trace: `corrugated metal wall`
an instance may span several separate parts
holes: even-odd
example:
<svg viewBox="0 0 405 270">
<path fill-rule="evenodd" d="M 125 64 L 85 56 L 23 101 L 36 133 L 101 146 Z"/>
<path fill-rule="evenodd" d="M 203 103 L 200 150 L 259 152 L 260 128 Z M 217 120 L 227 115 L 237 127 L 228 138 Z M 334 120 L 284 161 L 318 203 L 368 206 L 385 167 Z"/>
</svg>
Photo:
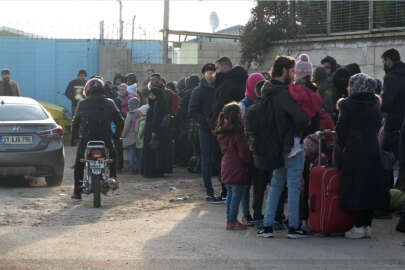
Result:
<svg viewBox="0 0 405 270">
<path fill-rule="evenodd" d="M 12 79 L 19 83 L 22 95 L 34 98 L 40 101 L 44 101 L 64 106 L 70 109 L 70 101 L 64 96 L 64 92 L 69 81 L 77 76 L 77 72 L 81 69 L 85 69 L 90 76 L 98 73 L 98 56 L 99 45 L 98 41 L 92 40 L 60 40 L 38 39 L 8 38 L 0 38 L 0 69 L 7 68 L 11 69 Z"/>
</svg>

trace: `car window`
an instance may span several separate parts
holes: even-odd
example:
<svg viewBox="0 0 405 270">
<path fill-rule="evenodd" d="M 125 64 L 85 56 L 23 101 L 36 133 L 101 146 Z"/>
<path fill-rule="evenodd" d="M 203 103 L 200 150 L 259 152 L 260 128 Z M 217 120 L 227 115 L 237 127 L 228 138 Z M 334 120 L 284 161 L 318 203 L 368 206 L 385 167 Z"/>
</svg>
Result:
<svg viewBox="0 0 405 270">
<path fill-rule="evenodd" d="M 48 118 L 48 116 L 45 112 L 39 105 L 17 104 L 0 104 L 0 121 L 21 121 L 44 120 Z"/>
</svg>

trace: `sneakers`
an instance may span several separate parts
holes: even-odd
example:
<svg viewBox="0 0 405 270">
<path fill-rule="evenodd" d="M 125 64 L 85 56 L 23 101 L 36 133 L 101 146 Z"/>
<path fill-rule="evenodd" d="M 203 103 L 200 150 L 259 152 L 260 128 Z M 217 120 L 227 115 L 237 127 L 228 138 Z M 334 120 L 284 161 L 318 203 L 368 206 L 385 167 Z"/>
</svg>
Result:
<svg viewBox="0 0 405 270">
<path fill-rule="evenodd" d="M 79 201 L 83 199 L 82 198 L 81 194 L 73 194 L 71 197 L 71 199 L 75 201 Z"/>
<path fill-rule="evenodd" d="M 354 226 L 353 228 L 345 233 L 345 238 L 352 239 L 360 239 L 367 238 L 366 229 L 365 227 L 358 227 Z M 371 230 L 370 231 L 370 236 L 371 234 Z M 369 228 L 371 229 L 371 227 Z"/>
<path fill-rule="evenodd" d="M 252 215 L 248 215 L 248 216 L 243 218 L 243 220 L 242 220 L 245 225 L 249 227 L 251 227 L 255 226 L 255 222 L 251 216 Z"/>
<path fill-rule="evenodd" d="M 228 222 L 227 225 L 226 229 L 229 230 L 245 230 L 247 229 L 246 225 L 243 224 L 238 221 L 233 221 L 235 222 Z"/>
<path fill-rule="evenodd" d="M 286 236 L 290 239 L 298 239 L 307 238 L 308 236 L 308 234 L 300 228 L 299 229 L 295 229 L 289 228 L 288 235 Z"/>
<path fill-rule="evenodd" d="M 206 201 L 212 204 L 224 204 L 224 200 L 221 199 L 223 198 L 219 198 L 212 196 L 208 196 L 206 199 Z"/>
<path fill-rule="evenodd" d="M 273 238 L 273 228 L 271 227 L 264 227 L 263 229 L 258 231 L 257 234 L 258 237 L 267 238 Z"/>
</svg>

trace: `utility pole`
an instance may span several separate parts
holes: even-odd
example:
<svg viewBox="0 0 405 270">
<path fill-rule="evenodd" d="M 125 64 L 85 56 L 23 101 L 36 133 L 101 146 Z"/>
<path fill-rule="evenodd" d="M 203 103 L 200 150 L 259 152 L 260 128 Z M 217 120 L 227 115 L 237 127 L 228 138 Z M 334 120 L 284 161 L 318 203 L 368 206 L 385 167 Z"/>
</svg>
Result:
<svg viewBox="0 0 405 270">
<path fill-rule="evenodd" d="M 169 32 L 168 34 L 169 28 L 169 0 L 164 0 L 164 15 L 163 34 L 163 57 L 162 62 L 163 64 L 167 64 L 168 62 L 168 42 Z"/>
<path fill-rule="evenodd" d="M 131 48 L 131 62 L 133 59 L 133 53 L 134 39 L 135 23 L 136 15 L 134 15 L 132 21 L 132 33 Z"/>
<path fill-rule="evenodd" d="M 117 0 L 119 4 L 119 29 L 120 27 L 119 32 L 119 36 L 120 44 L 122 47 L 123 39 L 123 28 L 122 11 L 122 0 Z"/>
</svg>

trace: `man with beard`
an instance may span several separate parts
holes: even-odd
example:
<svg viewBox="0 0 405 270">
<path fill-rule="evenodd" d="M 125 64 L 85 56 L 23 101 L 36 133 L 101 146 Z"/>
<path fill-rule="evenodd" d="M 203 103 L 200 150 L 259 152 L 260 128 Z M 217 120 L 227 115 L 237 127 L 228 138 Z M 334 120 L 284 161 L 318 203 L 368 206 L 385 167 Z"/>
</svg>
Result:
<svg viewBox="0 0 405 270">
<path fill-rule="evenodd" d="M 223 57 L 215 62 L 216 73 L 215 82 L 215 94 L 211 128 L 215 129 L 218 117 L 223 107 L 230 102 L 234 101 L 239 102 L 243 99 L 246 87 L 246 83 L 248 76 L 246 70 L 239 66 L 233 67 L 231 60 L 227 57 Z M 217 140 L 215 140 L 213 146 L 214 162 L 214 166 L 218 173 L 220 172 L 222 155 Z M 221 196 L 224 201 L 227 194 L 225 186 L 223 184 Z"/>
<path fill-rule="evenodd" d="M 76 79 L 72 80 L 68 85 L 65 92 L 66 97 L 71 100 L 72 106 L 71 104 L 72 114 L 76 113 L 75 112 L 75 110 L 78 103 L 83 97 L 83 90 L 86 83 L 87 72 L 84 70 L 80 70 Z"/>
<path fill-rule="evenodd" d="M 275 61 L 272 68 L 271 73 L 272 80 L 264 85 L 262 89 L 262 96 L 264 112 L 260 119 L 254 119 L 248 116 L 253 122 L 257 122 L 260 124 L 250 123 L 250 125 L 265 127 L 263 128 L 254 129 L 253 139 L 258 140 L 256 145 L 253 148 L 257 154 L 262 156 L 266 162 L 267 166 L 271 166 L 268 170 L 273 170 L 273 174 L 266 204 L 263 230 L 258 231 L 258 236 L 268 238 L 273 237 L 273 224 L 275 224 L 275 219 L 279 202 L 286 183 L 288 188 L 288 220 L 289 224 L 288 237 L 296 239 L 305 237 L 306 233 L 301 229 L 300 222 L 300 198 L 302 174 L 304 169 L 305 157 L 305 153 L 301 152 L 292 157 L 288 157 L 293 145 L 294 137 L 302 135 L 304 129 L 309 126 L 310 120 L 295 101 L 290 97 L 288 86 L 295 77 L 295 59 L 288 56 L 278 56 Z"/>
<path fill-rule="evenodd" d="M 392 152 L 397 160 L 400 159 L 400 175 L 405 165 L 401 165 L 405 162 L 405 156 L 400 155 L 399 152 L 403 152 L 402 147 L 399 149 L 400 142 L 400 138 L 404 136 L 403 132 L 400 137 L 401 124 L 402 125 L 405 115 L 405 64 L 401 61 L 399 52 L 395 49 L 392 48 L 384 52 L 382 56 L 382 60 L 386 74 L 384 78 L 384 92 L 382 96 L 382 106 L 381 108 L 382 112 L 386 113 L 386 118 L 384 128 L 384 137 L 382 147 L 382 149 L 388 152 Z M 376 214 L 378 218 L 391 217 L 391 212 L 381 213 L 379 210 Z M 392 185 L 392 178 L 391 181 L 387 181 L 387 192 Z M 400 177 L 404 177 L 401 174 Z"/>
<path fill-rule="evenodd" d="M 20 96 L 20 92 L 18 84 L 14 81 L 11 80 L 10 75 L 10 70 L 6 69 L 3 69 L 1 73 L 2 77 L 2 79 L 0 82 L 0 96 Z"/>
</svg>

